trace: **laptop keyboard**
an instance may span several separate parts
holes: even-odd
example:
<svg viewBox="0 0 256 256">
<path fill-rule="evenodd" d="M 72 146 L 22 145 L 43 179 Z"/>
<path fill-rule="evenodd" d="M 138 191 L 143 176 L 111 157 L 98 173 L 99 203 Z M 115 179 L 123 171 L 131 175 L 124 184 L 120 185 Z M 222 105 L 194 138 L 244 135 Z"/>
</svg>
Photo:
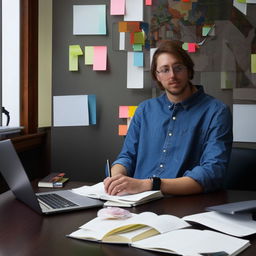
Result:
<svg viewBox="0 0 256 256">
<path fill-rule="evenodd" d="M 56 194 L 47 194 L 43 195 L 37 195 L 37 198 L 43 202 L 44 203 L 50 206 L 51 208 L 56 209 L 61 208 L 65 208 L 74 206 L 78 206 L 76 204 Z"/>
</svg>

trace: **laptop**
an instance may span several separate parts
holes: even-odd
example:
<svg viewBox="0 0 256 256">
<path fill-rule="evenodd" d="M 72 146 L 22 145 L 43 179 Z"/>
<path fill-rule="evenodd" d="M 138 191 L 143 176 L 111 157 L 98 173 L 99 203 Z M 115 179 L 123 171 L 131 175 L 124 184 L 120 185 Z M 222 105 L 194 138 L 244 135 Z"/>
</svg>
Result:
<svg viewBox="0 0 256 256">
<path fill-rule="evenodd" d="M 0 154 L 1 158 L 0 163 L 0 172 L 11 190 L 16 197 L 18 199 L 37 212 L 41 214 L 51 214 L 56 213 L 76 210 L 103 206 L 103 201 L 95 199 L 90 198 L 73 193 L 72 190 L 56 190 L 48 192 L 39 193 L 35 193 L 20 160 L 12 143 L 11 140 L 4 140 L 0 142 Z"/>
</svg>

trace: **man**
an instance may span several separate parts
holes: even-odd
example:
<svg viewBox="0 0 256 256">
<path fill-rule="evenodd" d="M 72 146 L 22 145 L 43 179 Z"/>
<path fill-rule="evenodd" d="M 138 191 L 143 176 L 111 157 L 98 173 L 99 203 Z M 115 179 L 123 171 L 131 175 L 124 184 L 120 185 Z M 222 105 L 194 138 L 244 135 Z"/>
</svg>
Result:
<svg viewBox="0 0 256 256">
<path fill-rule="evenodd" d="M 113 164 L 111 170 L 112 177 L 105 178 L 104 183 L 106 192 L 112 195 L 118 195 L 138 193 L 144 191 L 161 189 L 163 193 L 180 195 L 207 192 L 221 188 L 229 159 L 232 143 L 232 119 L 230 111 L 226 105 L 213 97 L 205 94 L 202 86 L 196 86 L 191 83 L 194 73 L 193 62 L 187 52 L 183 50 L 180 44 L 175 41 L 164 41 L 154 53 L 151 68 L 152 77 L 158 82 L 160 88 L 166 92 L 159 97 L 144 101 L 138 107 L 130 125 L 122 150 L 117 159 Z"/>
</svg>

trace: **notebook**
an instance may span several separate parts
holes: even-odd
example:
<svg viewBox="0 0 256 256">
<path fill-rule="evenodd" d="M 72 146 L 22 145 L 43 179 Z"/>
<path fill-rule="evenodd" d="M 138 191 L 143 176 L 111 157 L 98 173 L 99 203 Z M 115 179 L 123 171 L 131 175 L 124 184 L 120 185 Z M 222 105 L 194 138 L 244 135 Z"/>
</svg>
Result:
<svg viewBox="0 0 256 256">
<path fill-rule="evenodd" d="M 73 190 L 56 190 L 48 192 L 38 193 L 34 192 L 29 180 L 20 160 L 12 143 L 11 140 L 4 140 L 0 142 L 0 153 L 1 157 L 0 166 L 0 171 L 3 177 L 6 181 L 9 187 L 17 198 L 38 213 L 47 214 L 70 211 L 81 209 L 96 207 L 101 207 L 104 203 L 100 200 L 94 199 L 76 194 L 71 191 Z"/>
</svg>

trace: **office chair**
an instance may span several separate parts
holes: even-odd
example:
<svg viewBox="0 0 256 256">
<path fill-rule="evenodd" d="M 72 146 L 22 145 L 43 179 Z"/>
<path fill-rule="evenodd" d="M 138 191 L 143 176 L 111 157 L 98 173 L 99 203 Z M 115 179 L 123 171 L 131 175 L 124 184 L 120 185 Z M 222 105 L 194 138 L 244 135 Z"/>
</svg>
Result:
<svg viewBox="0 0 256 256">
<path fill-rule="evenodd" d="M 240 148 L 232 148 L 231 156 L 229 165 L 226 176 L 225 183 L 224 185 L 226 189 L 245 190 L 256 190 L 256 181 L 254 177 L 255 176 L 256 168 L 256 149 Z"/>
</svg>

